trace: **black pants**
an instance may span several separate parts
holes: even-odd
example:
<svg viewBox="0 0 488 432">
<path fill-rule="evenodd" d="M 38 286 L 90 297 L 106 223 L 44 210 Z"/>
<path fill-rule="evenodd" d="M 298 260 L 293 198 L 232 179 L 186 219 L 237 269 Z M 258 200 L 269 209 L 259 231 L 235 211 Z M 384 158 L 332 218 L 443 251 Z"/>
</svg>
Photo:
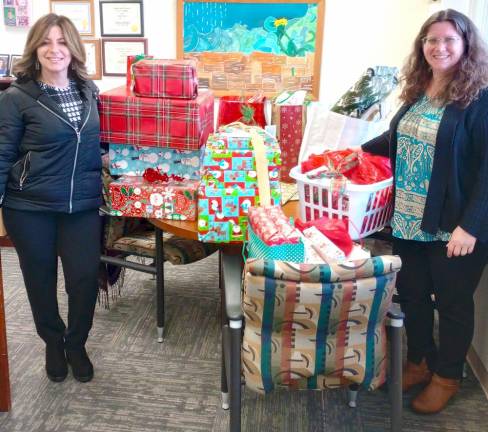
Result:
<svg viewBox="0 0 488 432">
<path fill-rule="evenodd" d="M 51 212 L 22 211 L 4 208 L 3 213 L 6 229 L 17 251 L 23 276 L 37 331 L 40 337 L 48 344 L 61 342 L 64 338 L 66 349 L 75 350 L 84 346 L 92 325 L 98 289 L 98 273 L 100 257 L 100 236 L 101 222 L 97 209 L 70 214 Z M 67 328 L 58 311 L 57 292 L 57 278 L 58 256 L 61 258 L 68 297 L 68 323 Z"/>
<path fill-rule="evenodd" d="M 462 375 L 463 364 L 473 336 L 474 326 L 474 307 L 473 296 L 488 258 L 488 245 L 477 243 L 472 254 L 458 257 L 447 258 L 446 242 L 423 242 L 394 239 L 393 252 L 402 258 L 402 267 L 397 280 L 397 287 L 405 317 L 408 351 L 407 358 L 418 365 L 425 356 L 430 369 L 445 378 L 460 379 Z M 435 304 L 439 317 L 439 348 L 435 345 L 433 336 L 434 324 L 434 304 L 430 294 L 435 296 Z"/>
</svg>

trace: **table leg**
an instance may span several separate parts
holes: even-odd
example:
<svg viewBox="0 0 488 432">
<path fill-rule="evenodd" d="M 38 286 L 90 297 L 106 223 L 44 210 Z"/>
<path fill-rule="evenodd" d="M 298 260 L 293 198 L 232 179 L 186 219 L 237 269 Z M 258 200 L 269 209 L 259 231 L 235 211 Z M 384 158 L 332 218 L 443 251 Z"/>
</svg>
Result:
<svg viewBox="0 0 488 432">
<path fill-rule="evenodd" d="M 163 232 L 160 228 L 156 227 L 155 228 L 156 256 L 155 264 L 156 266 L 156 278 L 157 310 L 157 326 L 158 342 L 163 342 L 164 324 L 164 263 L 163 236 Z"/>
<path fill-rule="evenodd" d="M 3 279 L 1 257 L 0 253 L 0 411 L 4 412 L 10 410 L 11 406 L 10 384 L 9 377 L 8 356 L 5 317 L 4 307 L 3 286 Z"/>
</svg>

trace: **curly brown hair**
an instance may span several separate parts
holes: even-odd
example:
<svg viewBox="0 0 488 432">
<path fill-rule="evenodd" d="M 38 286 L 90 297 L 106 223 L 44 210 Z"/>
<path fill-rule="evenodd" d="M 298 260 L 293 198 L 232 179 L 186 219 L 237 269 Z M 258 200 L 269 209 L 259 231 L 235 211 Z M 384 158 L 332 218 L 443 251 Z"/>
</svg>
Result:
<svg viewBox="0 0 488 432">
<path fill-rule="evenodd" d="M 440 22 L 450 22 L 463 39 L 465 49 L 456 69 L 453 74 L 449 83 L 437 97 L 438 101 L 443 104 L 455 103 L 464 108 L 478 98 L 480 91 L 488 86 L 488 50 L 475 25 L 467 16 L 453 9 L 446 9 L 433 14 L 422 26 L 414 42 L 413 50 L 409 56 L 402 70 L 403 89 L 400 96 L 401 100 L 408 104 L 414 103 L 424 94 L 432 78 L 432 71 L 423 54 L 423 39 L 427 34 L 431 25 Z"/>
<path fill-rule="evenodd" d="M 39 78 L 41 72 L 38 65 L 37 50 L 42 44 L 45 38 L 53 26 L 58 26 L 62 32 L 68 49 L 72 57 L 68 72 L 69 77 L 79 81 L 86 81 L 88 76 L 85 64 L 86 56 L 85 50 L 79 34 L 75 26 L 69 18 L 51 13 L 40 17 L 30 30 L 28 34 L 27 40 L 22 57 L 15 65 L 13 73 L 20 81 Z"/>
</svg>

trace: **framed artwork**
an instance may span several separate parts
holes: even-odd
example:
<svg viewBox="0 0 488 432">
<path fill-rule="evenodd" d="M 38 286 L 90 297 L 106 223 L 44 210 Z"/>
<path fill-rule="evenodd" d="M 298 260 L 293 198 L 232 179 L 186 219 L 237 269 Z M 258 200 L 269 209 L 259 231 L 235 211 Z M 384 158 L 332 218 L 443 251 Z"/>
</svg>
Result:
<svg viewBox="0 0 488 432">
<path fill-rule="evenodd" d="M 3 0 L 3 7 L 4 23 L 6 26 L 17 27 L 26 27 L 30 26 L 32 13 L 31 10 L 32 5 L 31 0 Z"/>
<path fill-rule="evenodd" d="M 10 55 L 8 54 L 0 54 L 0 76 L 8 76 L 9 72 L 9 65 Z"/>
<path fill-rule="evenodd" d="M 285 90 L 293 90 L 304 89 L 310 91 L 314 99 L 318 99 L 319 94 L 325 0 L 177 0 L 177 54 L 179 58 L 197 58 L 199 85 L 211 88 L 217 96 L 233 94 L 245 94 L 262 93 L 268 96 L 274 96 Z"/>
<path fill-rule="evenodd" d="M 11 56 L 10 54 L 10 61 L 8 69 L 10 75 L 13 75 L 13 69 L 17 61 L 18 61 L 23 57 L 20 55 L 16 55 L 12 54 Z"/>
<path fill-rule="evenodd" d="M 90 79 L 94 80 L 98 80 L 102 79 L 101 56 L 101 44 L 100 39 L 83 39 L 82 42 L 84 46 L 86 54 L 86 66 L 88 74 Z"/>
<path fill-rule="evenodd" d="M 93 0 L 50 0 L 50 11 L 59 15 L 63 15 L 71 19 L 81 36 L 94 36 L 95 32 L 94 27 L 94 7 Z"/>
<path fill-rule="evenodd" d="M 131 55 L 146 54 L 147 56 L 147 38 L 103 38 L 102 41 L 103 69 L 103 74 L 109 76 L 125 76 L 127 71 L 127 56 Z"/>
<path fill-rule="evenodd" d="M 100 12 L 101 34 L 103 36 L 139 37 L 144 35 L 143 10 L 143 5 L 141 0 L 137 1 L 126 0 L 112 1 L 100 0 Z"/>
</svg>

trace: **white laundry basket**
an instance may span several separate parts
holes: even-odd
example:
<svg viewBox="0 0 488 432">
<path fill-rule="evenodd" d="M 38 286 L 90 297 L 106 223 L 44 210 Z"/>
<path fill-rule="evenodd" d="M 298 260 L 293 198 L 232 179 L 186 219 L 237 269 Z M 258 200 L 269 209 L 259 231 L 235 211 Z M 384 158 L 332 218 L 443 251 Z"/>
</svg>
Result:
<svg viewBox="0 0 488 432">
<path fill-rule="evenodd" d="M 364 185 L 353 184 L 347 180 L 345 191 L 341 193 L 332 191 L 330 179 L 311 179 L 301 172 L 300 166 L 296 166 L 290 172 L 290 176 L 297 181 L 300 206 L 300 216 L 302 220 L 308 221 L 326 216 L 332 218 L 348 220 L 349 233 L 352 239 L 356 240 L 367 236 L 383 228 L 391 220 L 392 210 L 393 178 L 372 184 Z"/>
</svg>

